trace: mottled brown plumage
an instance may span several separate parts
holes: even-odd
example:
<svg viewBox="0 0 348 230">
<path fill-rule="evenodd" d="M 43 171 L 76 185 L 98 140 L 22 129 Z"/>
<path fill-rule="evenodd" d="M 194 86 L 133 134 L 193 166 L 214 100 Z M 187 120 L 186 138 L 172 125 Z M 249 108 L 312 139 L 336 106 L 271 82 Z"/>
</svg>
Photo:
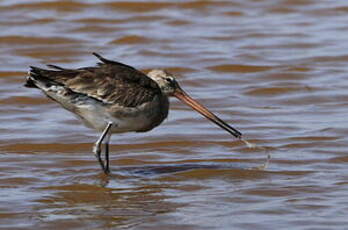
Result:
<svg viewBox="0 0 348 230">
<path fill-rule="evenodd" d="M 31 71 L 41 77 L 59 84 L 70 89 L 75 92 L 83 94 L 101 101 L 106 104 L 112 105 L 116 104 L 125 107 L 135 107 L 149 101 L 153 100 L 154 96 L 161 94 L 161 90 L 155 81 L 150 78 L 143 73 L 130 66 L 103 58 L 99 55 L 95 54 L 102 62 L 95 67 L 88 67 L 76 69 L 66 69 L 53 65 L 49 65 L 47 66 L 58 70 L 47 70 L 35 67 L 31 67 Z"/>
</svg>

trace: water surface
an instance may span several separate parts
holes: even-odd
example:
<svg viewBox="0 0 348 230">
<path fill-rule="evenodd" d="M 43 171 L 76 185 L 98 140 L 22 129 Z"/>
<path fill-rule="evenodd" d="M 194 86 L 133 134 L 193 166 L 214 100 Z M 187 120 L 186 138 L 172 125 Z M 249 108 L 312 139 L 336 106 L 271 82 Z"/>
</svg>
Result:
<svg viewBox="0 0 348 230">
<path fill-rule="evenodd" d="M 348 5 L 347 1 L 302 0 L 298 1 L 282 0 L 257 1 L 251 0 L 217 1 L 109 1 L 24 1 L 2 0 L 0 4 L 0 123 L 0 229 L 188 229 L 346 229 L 348 225 L 348 172 L 347 168 L 348 128 L 348 94 L 347 90 L 348 56 Z M 176 75 L 183 88 L 205 105 L 243 133 L 246 139 L 268 149 L 273 159 L 265 170 L 256 169 L 265 162 L 265 152 L 259 149 L 250 149 L 173 98 L 169 117 L 161 126 L 148 133 L 113 135 L 111 150 L 111 176 L 107 178 L 102 173 L 91 151 L 98 134 L 86 128 L 72 115 L 34 89 L 22 87 L 29 65 L 43 66 L 50 63 L 70 68 L 96 64 L 92 51 L 147 71 L 152 68 L 165 68 Z"/>
</svg>

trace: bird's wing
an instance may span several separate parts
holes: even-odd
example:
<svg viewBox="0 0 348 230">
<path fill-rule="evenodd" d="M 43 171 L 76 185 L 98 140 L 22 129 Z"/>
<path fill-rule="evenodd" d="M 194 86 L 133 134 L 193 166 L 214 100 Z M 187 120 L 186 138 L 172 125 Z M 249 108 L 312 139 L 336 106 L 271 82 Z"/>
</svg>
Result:
<svg viewBox="0 0 348 230">
<path fill-rule="evenodd" d="M 95 67 L 88 67 L 76 69 L 67 69 L 53 65 L 47 65 L 56 70 L 47 70 L 35 67 L 31 67 L 31 76 L 35 77 L 41 81 L 46 80 L 63 86 L 77 93 L 83 94 L 107 104 L 117 104 L 126 107 L 135 107 L 152 100 L 157 95 L 162 93 L 157 83 L 143 73 L 130 66 L 117 62 L 106 59 L 95 53 L 93 54 L 98 57 L 101 62 Z"/>
</svg>

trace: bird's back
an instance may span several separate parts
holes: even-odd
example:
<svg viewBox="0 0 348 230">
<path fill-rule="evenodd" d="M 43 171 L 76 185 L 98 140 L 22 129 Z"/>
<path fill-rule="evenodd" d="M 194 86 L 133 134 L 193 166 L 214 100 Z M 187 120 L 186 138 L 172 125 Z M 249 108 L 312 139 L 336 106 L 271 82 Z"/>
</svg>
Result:
<svg viewBox="0 0 348 230">
<path fill-rule="evenodd" d="M 146 113 L 149 117 L 147 123 L 152 123 L 153 125 L 146 124 L 147 127 L 130 127 L 130 129 L 140 129 L 136 130 L 119 129 L 120 132 L 127 131 L 145 131 L 152 128 L 162 122 L 168 114 L 168 101 L 165 95 L 163 95 L 157 83 L 141 72 L 130 66 L 117 62 L 106 59 L 97 54 L 93 54 L 101 60 L 96 67 L 87 67 L 76 69 L 67 69 L 53 65 L 47 65 L 54 71 L 35 67 L 32 66 L 25 86 L 30 87 L 36 87 L 42 90 L 46 95 L 59 103 L 65 108 L 76 114 L 84 120 L 86 125 L 100 130 L 108 118 L 127 119 L 132 117 L 136 117 L 138 113 Z M 104 115 L 99 124 L 89 124 L 98 122 L 92 116 L 101 116 Z M 158 109 L 157 113 L 154 109 Z"/>
</svg>

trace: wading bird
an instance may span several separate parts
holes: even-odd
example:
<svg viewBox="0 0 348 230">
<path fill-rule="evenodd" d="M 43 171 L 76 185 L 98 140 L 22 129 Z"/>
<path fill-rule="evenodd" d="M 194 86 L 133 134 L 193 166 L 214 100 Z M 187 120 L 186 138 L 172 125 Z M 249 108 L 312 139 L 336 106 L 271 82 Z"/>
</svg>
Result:
<svg viewBox="0 0 348 230">
<path fill-rule="evenodd" d="M 163 70 L 156 69 L 151 71 L 146 75 L 132 67 L 118 62 L 106 59 L 96 53 L 93 53 L 100 61 L 97 66 L 74 69 L 68 69 L 53 65 L 46 65 L 53 70 L 48 70 L 32 66 L 27 77 L 25 86 L 31 88 L 38 88 L 45 93 L 48 97 L 57 102 L 66 109 L 77 115 L 83 122 L 86 126 L 101 132 L 101 135 L 94 145 L 93 151 L 97 158 L 105 174 L 109 174 L 109 144 L 110 138 L 113 133 L 135 132 L 146 132 L 161 124 L 163 120 L 167 117 L 169 108 L 169 102 L 168 97 L 173 96 L 190 106 L 208 119 L 227 131 L 235 137 L 240 139 L 242 134 L 237 130 L 230 126 L 188 95 L 178 84 L 173 75 Z M 105 143 L 104 150 L 105 154 L 104 161 L 101 156 L 102 150 L 102 143 Z"/>
</svg>

